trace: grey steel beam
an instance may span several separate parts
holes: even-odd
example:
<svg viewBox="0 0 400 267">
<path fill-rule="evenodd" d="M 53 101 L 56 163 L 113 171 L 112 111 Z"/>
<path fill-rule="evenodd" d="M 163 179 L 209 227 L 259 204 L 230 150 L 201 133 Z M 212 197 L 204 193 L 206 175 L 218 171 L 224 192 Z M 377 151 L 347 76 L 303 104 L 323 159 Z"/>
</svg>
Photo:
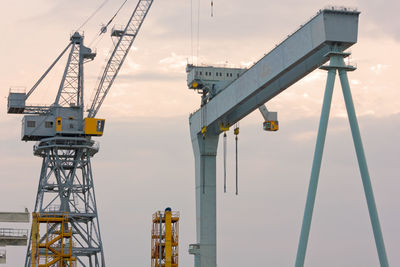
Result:
<svg viewBox="0 0 400 267">
<path fill-rule="evenodd" d="M 6 264 L 6 251 L 5 247 L 1 247 L 0 245 L 0 264 Z"/>
<path fill-rule="evenodd" d="M 27 244 L 27 236 L 25 237 L 0 237 L 0 246 L 26 246 Z"/>
<path fill-rule="evenodd" d="M 303 267 L 304 265 L 305 258 L 308 241 L 312 218 L 318 184 L 325 141 L 327 131 L 332 98 L 336 73 L 336 69 L 332 68 L 328 71 L 328 75 L 322 108 L 318 132 L 311 174 L 307 196 L 306 205 L 304 213 L 297 255 L 295 265 L 295 267 Z M 338 62 L 337 58 L 333 58 L 329 61 L 331 66 L 337 64 Z"/>
<path fill-rule="evenodd" d="M 198 134 L 203 126 L 207 126 L 207 131 L 220 132 L 218 125 L 222 123 L 232 125 L 263 104 L 274 97 L 324 63 L 329 59 L 324 57 L 333 43 L 340 43 L 343 51 L 357 42 L 358 22 L 359 11 L 353 11 L 324 9 L 271 51 L 200 109 L 190 116 L 191 132 Z"/>
<path fill-rule="evenodd" d="M 25 223 L 29 223 L 30 220 L 29 219 L 30 217 L 27 208 L 25 212 L 0 212 L 0 222 L 8 222 Z"/>
<path fill-rule="evenodd" d="M 349 84 L 346 70 L 343 68 L 338 70 L 348 116 L 358 162 L 368 208 L 369 213 L 374 235 L 377 250 L 381 267 L 388 267 L 389 265 L 382 233 L 375 201 L 369 173 L 362 142 L 356 114 L 352 97 Z M 345 65 L 343 59 L 341 59 L 340 65 Z"/>
</svg>

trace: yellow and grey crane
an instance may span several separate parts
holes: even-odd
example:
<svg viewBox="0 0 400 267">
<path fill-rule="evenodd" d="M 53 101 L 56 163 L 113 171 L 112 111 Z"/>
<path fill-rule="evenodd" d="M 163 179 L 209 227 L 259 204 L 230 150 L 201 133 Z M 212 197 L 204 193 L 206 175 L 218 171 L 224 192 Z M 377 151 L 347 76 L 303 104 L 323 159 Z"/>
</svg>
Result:
<svg viewBox="0 0 400 267">
<path fill-rule="evenodd" d="M 85 117 L 84 102 L 84 64 L 94 59 L 96 55 L 90 48 L 84 45 L 84 36 L 77 31 L 71 37 L 67 46 L 28 92 L 10 90 L 8 101 L 8 113 L 15 114 L 24 114 L 22 122 L 22 141 L 38 141 L 34 146 L 34 155 L 43 158 L 34 212 L 34 219 L 26 256 L 25 267 L 44 266 L 71 266 L 75 264 L 86 266 L 105 266 L 105 262 L 98 218 L 91 163 L 91 157 L 98 152 L 99 146 L 91 137 L 103 135 L 105 120 L 95 117 L 112 85 L 131 47 L 154 0 L 139 0 L 124 29 L 114 29 L 110 32 L 114 42 L 111 55 L 100 79 L 96 90 L 95 97 L 88 112 Z M 68 50 L 69 52 L 66 65 L 55 101 L 51 105 L 43 106 L 35 106 L 25 104 L 29 97 Z M 39 224 L 46 225 L 44 233 L 40 232 Z M 103 26 L 99 34 L 106 32 Z M 48 237 L 54 237 L 51 242 Z"/>
</svg>

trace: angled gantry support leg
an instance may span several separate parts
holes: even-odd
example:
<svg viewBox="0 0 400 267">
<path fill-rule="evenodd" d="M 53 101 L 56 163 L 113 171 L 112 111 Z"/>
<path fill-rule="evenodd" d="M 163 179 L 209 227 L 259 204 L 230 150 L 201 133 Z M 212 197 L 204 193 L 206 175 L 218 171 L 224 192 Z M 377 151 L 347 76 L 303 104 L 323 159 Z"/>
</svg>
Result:
<svg viewBox="0 0 400 267">
<path fill-rule="evenodd" d="M 356 115 L 346 70 L 342 68 L 338 70 L 345 102 L 350 124 L 352 135 L 357 157 L 362 180 L 367 203 L 369 213 L 372 226 L 379 259 L 381 267 L 388 267 L 389 265 L 387 257 L 382 233 L 376 206 L 372 187 L 369 173 L 364 151 L 359 128 Z M 345 65 L 342 57 L 340 59 L 342 65 Z"/>
<path fill-rule="evenodd" d="M 341 52 L 334 46 L 332 51 L 327 54 L 330 58 L 330 65 L 321 67 L 328 71 L 328 75 L 325 92 L 316 144 L 310 180 L 302 226 L 296 259 L 295 267 L 303 267 L 304 263 L 313 212 L 323 152 L 329 117 L 332 96 L 336 73 L 338 70 L 341 83 L 352 134 L 357 156 L 366 198 L 371 222 L 373 230 L 380 263 L 381 267 L 389 267 L 382 234 L 370 179 L 357 120 L 350 89 L 347 76 L 347 71 L 355 70 L 355 68 L 350 66 L 345 66 L 344 58 L 350 54 Z"/>
</svg>

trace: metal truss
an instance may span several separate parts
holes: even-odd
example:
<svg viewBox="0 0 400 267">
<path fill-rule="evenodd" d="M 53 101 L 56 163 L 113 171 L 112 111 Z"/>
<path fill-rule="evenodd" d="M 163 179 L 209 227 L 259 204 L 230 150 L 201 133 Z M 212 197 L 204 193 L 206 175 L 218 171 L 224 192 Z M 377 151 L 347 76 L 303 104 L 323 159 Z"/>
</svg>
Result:
<svg viewBox="0 0 400 267">
<path fill-rule="evenodd" d="M 38 144 L 34 146 L 34 154 L 43 158 L 38 190 L 34 212 L 42 214 L 68 214 L 68 218 L 72 229 L 72 240 L 73 244 L 72 255 L 80 266 L 101 267 L 105 266 L 104 257 L 98 219 L 92 172 L 90 159 L 94 154 L 98 152 L 98 145 L 93 141 L 84 138 L 70 137 L 55 137 L 41 140 Z M 32 242 L 29 242 L 25 264 L 25 267 L 31 267 Z M 38 241 L 42 243 L 43 239 Z"/>
<path fill-rule="evenodd" d="M 80 53 L 82 41 L 82 37 L 80 36 L 76 38 L 72 37 L 72 45 L 68 60 L 62 79 L 57 97 L 55 103 L 61 106 L 79 105 L 81 103 L 77 103 L 74 101 L 80 101 L 80 97 L 79 97 L 83 83 L 82 75 L 81 74 L 81 69 L 83 72 L 82 63 L 80 57 Z"/>
<path fill-rule="evenodd" d="M 112 36 L 116 38 L 116 42 L 110 57 L 105 68 L 102 76 L 99 81 L 95 95 L 88 113 L 88 117 L 95 117 L 115 79 L 131 47 L 142 24 L 154 0 L 140 0 L 137 5 L 124 30 L 113 29 Z"/>
</svg>

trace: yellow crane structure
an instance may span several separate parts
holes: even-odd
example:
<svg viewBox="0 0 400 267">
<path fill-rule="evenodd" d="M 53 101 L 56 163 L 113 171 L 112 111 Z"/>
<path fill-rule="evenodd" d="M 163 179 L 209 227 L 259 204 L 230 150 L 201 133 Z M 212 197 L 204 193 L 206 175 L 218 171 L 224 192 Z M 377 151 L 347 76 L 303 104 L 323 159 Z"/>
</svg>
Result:
<svg viewBox="0 0 400 267">
<path fill-rule="evenodd" d="M 41 214 L 34 212 L 32 218 L 32 246 L 31 267 L 46 267 L 50 266 L 69 267 L 76 267 L 76 257 L 72 256 L 72 249 L 73 245 L 72 236 L 72 229 L 67 214 L 60 215 L 55 213 L 53 214 L 49 213 Z"/>
<path fill-rule="evenodd" d="M 178 267 L 178 263 L 179 255 L 178 251 L 179 245 L 179 218 L 180 216 L 178 211 L 173 212 L 170 208 L 166 208 L 164 212 L 158 211 L 152 215 L 152 221 L 151 244 L 151 267 Z"/>
</svg>

